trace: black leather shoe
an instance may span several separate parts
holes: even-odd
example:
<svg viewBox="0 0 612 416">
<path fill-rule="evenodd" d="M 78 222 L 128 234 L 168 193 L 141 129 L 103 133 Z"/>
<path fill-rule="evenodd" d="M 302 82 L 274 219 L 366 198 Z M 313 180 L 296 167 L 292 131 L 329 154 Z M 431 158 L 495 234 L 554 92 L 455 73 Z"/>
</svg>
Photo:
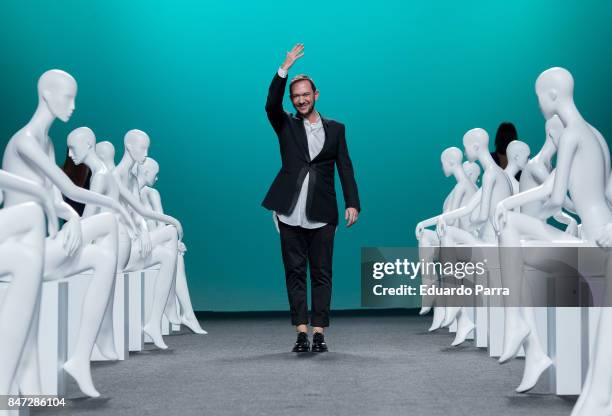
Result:
<svg viewBox="0 0 612 416">
<path fill-rule="evenodd" d="M 328 348 L 326 342 L 325 342 L 323 333 L 317 333 L 314 333 L 313 337 L 312 352 L 327 352 Z"/>
<path fill-rule="evenodd" d="M 300 353 L 301 352 L 309 352 L 310 350 L 310 344 L 307 333 L 305 332 L 299 332 L 294 346 L 292 350 L 292 352 Z"/>
</svg>

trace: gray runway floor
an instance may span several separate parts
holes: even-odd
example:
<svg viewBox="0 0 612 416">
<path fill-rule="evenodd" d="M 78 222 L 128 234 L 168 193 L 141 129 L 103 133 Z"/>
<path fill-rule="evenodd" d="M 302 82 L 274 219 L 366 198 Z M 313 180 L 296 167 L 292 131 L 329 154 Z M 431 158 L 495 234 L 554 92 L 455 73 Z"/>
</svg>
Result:
<svg viewBox="0 0 612 416">
<path fill-rule="evenodd" d="M 103 396 L 96 399 L 84 398 L 71 380 L 68 386 L 68 407 L 33 411 L 33 415 L 260 415 L 264 416 L 321 415 L 418 415 L 433 416 L 569 415 L 575 401 L 543 394 L 540 385 L 531 394 L 518 394 L 513 391 L 522 377 L 523 361 L 519 359 L 501 366 L 483 350 L 475 349 L 469 341 L 462 347 L 450 347 L 453 336 L 446 331 L 426 333 L 432 317 L 396 316 L 343 316 L 334 318 L 326 337 L 331 351 L 325 354 L 294 354 L 289 352 L 295 337 L 286 318 L 275 317 L 215 319 L 201 321 L 209 335 L 194 335 L 186 331 L 165 338 L 170 350 L 159 351 L 146 344 L 149 350 L 131 354 L 129 361 L 109 363 L 93 363 L 94 383 Z"/>
</svg>

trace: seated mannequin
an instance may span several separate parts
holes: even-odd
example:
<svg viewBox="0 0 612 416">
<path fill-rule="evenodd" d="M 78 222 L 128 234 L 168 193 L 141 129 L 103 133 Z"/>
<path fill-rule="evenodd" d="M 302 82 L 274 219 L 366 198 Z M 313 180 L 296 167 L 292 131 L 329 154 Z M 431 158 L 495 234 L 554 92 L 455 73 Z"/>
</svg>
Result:
<svg viewBox="0 0 612 416">
<path fill-rule="evenodd" d="M 609 152 L 588 123 L 582 118 L 573 101 L 573 78 L 567 70 L 560 68 L 551 68 L 540 75 L 536 82 L 536 92 L 543 115 L 548 121 L 556 114 L 564 126 L 563 132 L 554 143 L 557 148 L 557 163 L 555 171 L 541 186 L 513 197 L 513 206 L 538 201 L 545 201 L 540 208 L 539 219 L 525 213 L 507 212 L 502 216 L 504 220 L 499 224 L 500 234 L 500 247 L 519 247 L 528 239 L 550 242 L 551 248 L 561 242 L 587 246 L 595 244 L 595 240 L 612 220 L 612 213 L 605 198 Z M 552 364 L 544 352 L 527 342 L 532 330 L 518 307 L 507 307 L 505 315 L 504 344 L 500 363 L 512 358 L 524 343 L 526 359 L 523 379 L 516 391 L 523 392 L 533 388 L 542 372 Z M 500 250 L 503 287 L 510 289 L 511 293 L 520 293 L 524 284 L 523 265 L 527 264 L 539 270 L 547 271 L 547 259 L 526 256 L 517 250 Z M 546 223 L 546 219 L 559 212 L 569 190 L 574 207 L 583 224 L 583 239 L 576 238 Z M 504 201 L 505 209 L 513 208 Z"/>
<path fill-rule="evenodd" d="M 9 287 L 0 299 L 0 359 L 0 395 L 16 394 L 11 390 L 20 360 L 22 356 L 28 334 L 32 321 L 38 319 L 37 309 L 39 304 L 44 261 L 45 221 L 42 206 L 48 219 L 47 226 L 50 237 L 55 239 L 58 229 L 58 223 L 53 201 L 42 187 L 33 182 L 0 170 L 0 188 L 25 193 L 37 199 L 40 203 L 30 202 L 21 204 L 0 210 L 0 274 L 0 280 L 10 280 Z"/>
<path fill-rule="evenodd" d="M 179 222 L 174 219 L 173 225 L 168 225 L 161 227 L 155 232 L 155 236 L 160 236 L 164 238 L 156 238 L 153 242 L 155 246 L 160 245 L 163 249 L 166 259 L 160 266 L 155 283 L 153 305 L 149 323 L 145 326 L 147 334 L 152 338 L 156 346 L 162 349 L 167 349 L 161 334 L 161 322 L 175 276 L 178 248 L 178 241 L 183 237 L 183 231 Z M 96 150 L 100 149 L 102 156 L 108 163 L 107 167 L 112 170 L 113 175 L 117 182 L 130 192 L 136 199 L 140 201 L 139 189 L 136 174 L 136 166 L 143 163 L 147 156 L 150 139 L 145 132 L 138 130 L 129 130 L 124 137 L 124 144 L 125 152 L 119 164 L 113 168 L 115 160 L 110 160 L 110 154 L 114 152 L 110 143 L 100 143 Z M 142 230 L 146 230 L 146 220 L 130 208 L 134 219 L 140 226 Z M 180 320 L 176 313 L 166 313 L 171 323 L 180 324 Z M 128 242 L 129 236 L 120 236 L 120 241 Z M 141 269 L 144 264 L 140 264 Z"/>
<path fill-rule="evenodd" d="M 446 198 L 443 205 L 443 212 L 447 212 L 458 208 L 464 205 L 472 196 L 477 190 L 475 183 L 480 171 L 478 167 L 475 163 L 469 162 L 462 164 L 463 154 L 459 148 L 451 147 L 444 150 L 441 155 L 441 159 L 443 171 L 446 177 L 453 175 L 457 182 Z M 419 243 L 419 257 L 427 261 L 433 261 L 436 256 L 436 252 L 435 247 L 439 247 L 440 243 L 437 234 L 433 231 L 426 228 L 436 225 L 439 215 L 417 223 L 415 234 Z M 434 318 L 429 331 L 439 329 L 444 319 L 445 307 L 436 307 L 434 310 Z M 426 297 L 422 299 L 424 303 L 419 314 L 425 314 L 429 311 L 434 300 Z M 423 275 L 423 284 L 431 283 L 435 278 L 435 276 L 427 275 Z M 460 225 L 463 229 L 467 229 L 469 225 L 466 220 L 461 220 Z M 473 175 L 469 177 L 466 170 Z"/>
<path fill-rule="evenodd" d="M 201 328 L 193 310 L 190 298 L 185 271 L 184 254 L 186 251 L 186 247 L 182 241 L 178 244 L 178 254 L 175 287 L 175 293 L 180 305 L 182 313 L 180 316 L 181 323 L 197 334 L 205 334 L 208 333 Z M 137 176 L 140 189 L 141 200 L 146 207 L 162 214 L 163 211 L 160 194 L 153 186 L 157 180 L 159 171 L 159 166 L 155 160 L 148 157 L 142 165 L 138 165 L 137 172 Z M 156 220 L 148 220 L 148 226 L 150 230 L 155 230 L 160 226 Z M 175 306 L 175 296 L 171 293 L 168 302 L 171 306 Z"/>
<path fill-rule="evenodd" d="M 64 71 L 50 69 L 41 76 L 38 83 L 38 106 L 31 120 L 11 138 L 6 147 L 3 159 L 3 169 L 32 181 L 44 187 L 47 194 L 54 199 L 58 216 L 67 220 L 55 239 L 47 238 L 45 248 L 44 279 L 56 279 L 71 276 L 87 270 L 93 270 L 93 277 L 84 301 L 81 324 L 77 333 L 77 341 L 73 354 L 64 365 L 64 370 L 76 380 L 82 392 L 93 397 L 99 396 L 92 382 L 89 361 L 98 332 L 112 334 L 113 328 L 111 319 L 103 319 L 105 310 L 111 298 L 117 259 L 117 223 L 114 216 L 107 213 L 83 219 L 67 204 L 62 199 L 62 193 L 73 200 L 84 203 L 93 203 L 121 213 L 127 218 L 128 213 L 114 200 L 75 186 L 60 168 L 56 165 L 53 144 L 48 135 L 49 128 L 56 117 L 66 122 L 72 114 L 77 88 L 76 80 Z M 34 363 L 25 371 L 21 371 L 22 377 L 20 381 L 21 391 L 33 394 L 40 393 L 40 378 L 38 373 L 36 332 L 34 327 L 29 335 L 26 362 Z M 5 206 L 10 207 L 34 200 L 31 196 L 14 192 L 5 192 Z M 99 344 L 101 354 L 109 358 L 117 358 L 113 342 Z"/>
<path fill-rule="evenodd" d="M 508 146 L 506 150 L 507 161 L 507 165 L 504 171 L 507 175 L 512 187 L 512 195 L 519 193 L 519 182 L 516 178 L 516 175 L 524 169 L 529 159 L 530 149 L 528 145 L 522 141 L 514 140 Z"/>
<path fill-rule="evenodd" d="M 130 271 L 160 265 L 160 272 L 165 271 L 167 262 L 172 263 L 174 256 L 169 254 L 163 244 L 172 241 L 176 234 L 176 229 L 181 229 L 180 223 L 174 218 L 154 211 L 146 207 L 128 190 L 119 182 L 96 153 L 96 139 L 92 130 L 86 127 L 81 127 L 72 131 L 68 137 L 68 147 L 70 156 L 76 165 L 85 164 L 92 172 L 90 190 L 107 196 L 118 202 L 122 202 L 144 218 L 170 224 L 175 227 L 161 227 L 149 233 L 144 223 L 139 231 L 146 236 L 140 238 L 140 244 L 134 244 L 127 232 L 127 227 L 118 217 L 119 225 L 119 251 L 117 267 L 117 272 Z M 143 329 L 153 340 L 156 345 L 161 348 L 167 348 L 161 338 L 161 315 L 152 313 L 150 321 L 146 323 Z M 83 217 L 90 217 L 106 210 L 93 204 L 87 204 L 84 211 Z M 154 305 L 154 311 L 165 305 L 164 299 L 164 305 Z M 160 328 L 159 334 L 155 329 Z M 155 320 L 159 317 L 159 323 Z"/>
<path fill-rule="evenodd" d="M 463 141 L 466 153 L 470 161 L 478 160 L 484 168 L 481 187 L 472 197 L 464 207 L 445 213 L 439 218 L 437 230 L 443 246 L 448 247 L 453 247 L 457 245 L 478 246 L 488 246 L 497 244 L 496 234 L 492 222 L 493 214 L 497 203 L 511 195 L 512 191 L 512 185 L 506 173 L 496 164 L 488 150 L 489 138 L 487 133 L 482 129 L 477 128 L 469 131 L 464 135 Z M 475 325 L 470 321 L 464 320 L 465 325 L 458 325 L 456 338 L 452 345 L 460 345 Z M 477 233 L 471 233 L 457 227 L 446 225 L 450 222 L 468 216 L 473 228 L 479 228 Z M 458 313 L 462 312 L 461 308 L 449 308 L 444 324 L 452 322 Z"/>
</svg>

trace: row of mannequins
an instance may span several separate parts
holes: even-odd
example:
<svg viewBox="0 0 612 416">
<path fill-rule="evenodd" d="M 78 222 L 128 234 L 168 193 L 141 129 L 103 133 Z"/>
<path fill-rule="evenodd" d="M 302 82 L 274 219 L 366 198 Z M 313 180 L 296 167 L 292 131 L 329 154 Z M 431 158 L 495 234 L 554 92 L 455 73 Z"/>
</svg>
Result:
<svg viewBox="0 0 612 416">
<path fill-rule="evenodd" d="M 429 262 L 435 259 L 438 247 L 500 247 L 499 251 L 502 286 L 524 297 L 528 289 L 524 273 L 525 265 L 552 274 L 561 273 L 562 261 L 549 262 L 547 258 L 525 255 L 526 250 L 502 250 L 503 247 L 529 247 L 529 243 L 543 244 L 548 247 L 600 247 L 606 266 L 602 272 L 606 277 L 606 300 L 612 299 L 612 261 L 608 261 L 608 248 L 612 246 L 612 182 L 610 178 L 610 153 L 604 137 L 582 117 L 573 99 L 574 79 L 567 69 L 556 67 L 545 71 L 536 79 L 535 90 L 545 122 L 546 137 L 540 151 L 530 158 L 531 150 L 521 141 L 512 141 L 507 149 L 508 165 L 504 171 L 497 165 L 489 153 L 489 137 L 485 130 L 476 127 L 463 135 L 463 151 L 456 147 L 445 149 L 440 157 L 445 176 L 454 176 L 456 184 L 444 201 L 441 213 L 418 223 L 416 231 L 421 257 Z M 540 377 L 553 363 L 546 353 L 538 337 L 533 308 L 505 304 L 504 310 L 503 350 L 498 362 L 505 363 L 515 357 L 522 347 L 525 354 L 524 374 L 516 392 L 526 392 L 533 388 Z M 601 312 L 596 332 L 593 352 L 582 393 L 573 410 L 572 416 L 612 416 L 612 308 L 603 307 Z M 433 308 L 432 331 L 456 322 L 457 330 L 453 345 L 462 344 L 475 325 L 462 307 L 436 306 L 436 298 L 424 298 L 421 313 L 425 314 Z M 424 275 L 422 284 L 432 284 L 437 276 Z M 547 223 L 550 217 L 565 225 L 561 229 Z M 523 171 L 518 181 L 515 176 L 519 171 Z M 476 184 L 482 169 L 479 188 Z M 468 160 L 463 162 L 463 152 Z M 556 164 L 551 163 L 556 155 Z"/>
<path fill-rule="evenodd" d="M 4 202 L 0 214 L 0 279 L 9 285 L 0 304 L 0 395 L 15 394 L 41 394 L 41 386 L 37 334 L 42 281 L 71 277 L 89 270 L 93 273 L 85 297 L 74 350 L 62 367 L 76 382 L 83 393 L 92 397 L 99 397 L 91 376 L 90 360 L 94 346 L 110 361 L 119 357 L 115 349 L 112 318 L 115 278 L 116 274 L 157 266 L 159 270 L 156 277 L 151 312 L 143 330 L 159 349 L 167 349 L 160 330 L 163 314 L 175 325 L 184 324 L 195 333 L 205 333 L 198 323 L 191 304 L 185 275 L 183 232 L 180 222 L 163 213 L 160 194 L 154 187 L 160 167 L 153 159 L 147 157 L 150 140 L 145 131 L 129 130 L 124 139 L 125 152 L 119 163 L 115 165 L 113 144 L 106 142 L 97 142 L 94 132 L 86 127 L 79 127 L 69 134 L 67 140 L 69 155 L 75 163 L 88 165 L 92 173 L 89 190 L 77 187 L 56 163 L 53 143 L 47 134 L 55 118 L 67 123 L 74 110 L 78 84 L 71 75 L 61 70 L 51 70 L 44 73 L 38 81 L 38 106 L 31 120 L 11 138 L 4 151 L 0 173 L 0 201 Z M 62 199 L 62 195 L 84 204 L 85 208 L 82 217 Z M 58 217 L 66 221 L 60 229 Z"/>
</svg>

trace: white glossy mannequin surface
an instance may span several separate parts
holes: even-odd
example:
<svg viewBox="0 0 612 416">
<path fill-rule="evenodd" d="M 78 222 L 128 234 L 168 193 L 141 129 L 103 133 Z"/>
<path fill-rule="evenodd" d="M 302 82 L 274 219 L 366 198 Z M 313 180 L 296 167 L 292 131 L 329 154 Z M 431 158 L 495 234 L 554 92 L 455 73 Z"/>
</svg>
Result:
<svg viewBox="0 0 612 416">
<path fill-rule="evenodd" d="M 84 163 L 92 170 L 92 176 L 90 182 L 90 190 L 107 196 L 118 202 L 122 202 L 140 216 L 147 219 L 173 225 L 177 229 L 181 229 L 180 223 L 174 218 L 155 211 L 147 207 L 124 186 L 96 153 L 96 139 L 93 131 L 86 127 L 80 127 L 71 132 L 68 137 L 68 144 L 69 154 L 76 165 Z M 131 239 L 123 222 L 119 220 L 119 258 L 117 268 L 117 272 L 141 269 L 164 263 L 169 261 L 166 249 L 161 245 L 176 233 L 171 228 L 160 227 L 158 231 L 149 232 L 144 224 L 139 231 L 140 239 Z M 161 334 L 156 333 L 151 328 L 161 327 L 161 323 L 151 320 L 145 324 L 143 329 L 154 341 L 156 345 L 161 348 L 167 347 L 160 340 Z M 104 208 L 89 204 L 84 209 L 83 217 L 88 217 L 100 212 L 104 212 Z M 153 314 L 150 319 L 156 319 Z"/>
<path fill-rule="evenodd" d="M 182 238 L 183 232 L 181 224 L 173 218 L 159 213 L 148 217 L 157 220 L 164 218 L 164 222 L 174 224 L 163 226 L 149 232 L 151 244 L 151 253 L 142 262 L 132 263 L 136 256 L 130 256 L 129 270 L 147 267 L 158 264 L 160 266 L 155 282 L 154 299 L 149 321 L 143 328 L 159 349 L 167 349 L 161 333 L 161 323 L 175 276 L 178 252 L 178 241 Z M 144 163 L 147 156 L 150 140 L 147 134 L 140 130 L 129 130 L 124 137 L 125 152 L 119 164 L 113 169 L 112 173 L 117 182 L 125 189 L 131 193 L 134 198 L 140 202 L 140 194 L 135 170 L 137 165 Z M 122 198 L 122 203 L 130 208 L 134 219 L 144 233 L 147 228 L 145 219 Z M 102 142 L 99 147 L 107 159 L 110 152 L 110 143 L 102 145 Z M 168 319 L 173 323 L 180 324 L 179 317 L 169 313 Z M 124 245 L 128 245 L 129 235 L 120 235 L 120 240 Z"/>
<path fill-rule="evenodd" d="M 606 148 L 589 124 L 582 118 L 573 100 L 574 81 L 570 73 L 563 68 L 551 68 L 540 75 L 536 82 L 536 92 L 543 115 L 548 121 L 557 114 L 563 125 L 563 133 L 553 140 L 557 149 L 557 162 L 555 170 L 542 185 L 513 197 L 511 206 L 506 200 L 500 208 L 509 209 L 536 201 L 543 202 L 538 218 L 519 212 L 505 212 L 502 222 L 498 226 L 500 230 L 500 247 L 520 247 L 523 240 L 537 240 L 549 243 L 551 247 L 570 244 L 576 246 L 592 246 L 612 219 L 612 215 L 605 198 L 605 189 L 608 175 L 609 155 Z M 518 307 L 507 307 L 505 317 L 504 346 L 500 362 L 505 362 L 516 354 L 521 345 L 525 346 L 525 370 L 522 381 L 516 391 L 523 392 L 532 388 L 543 371 L 550 366 L 550 360 L 539 348 L 533 348 L 527 340 L 532 330 Z M 522 259 L 520 250 L 500 250 L 502 285 L 514 293 L 519 293 L 524 285 L 523 265 L 527 264 L 539 270 L 547 271 L 548 259 L 526 257 Z M 546 223 L 546 219 L 558 213 L 565 201 L 568 191 L 572 198 L 573 206 L 583 225 L 583 241 Z"/>
<path fill-rule="evenodd" d="M 177 267 L 175 285 L 175 292 L 181 308 L 180 322 L 196 334 L 206 334 L 207 332 L 201 328 L 193 310 L 188 288 L 185 267 L 184 256 L 187 250 L 184 243 L 181 240 L 178 245 L 178 252 Z M 163 212 L 161 197 L 158 191 L 153 187 L 158 178 L 159 170 L 159 166 L 157 162 L 151 158 L 147 158 L 144 163 L 137 166 L 137 179 L 139 184 L 141 200 L 146 207 L 162 214 Z M 151 230 L 158 228 L 159 224 L 155 221 L 148 221 L 148 225 Z M 170 307 L 175 306 L 174 297 L 171 292 L 168 303 Z"/>
<path fill-rule="evenodd" d="M 512 185 L 512 195 L 519 193 L 519 182 L 515 177 L 518 173 L 523 171 L 529 160 L 530 150 L 529 146 L 525 143 L 518 140 L 513 140 L 508 146 L 506 152 L 508 163 L 504 171 L 507 175 Z"/>
<path fill-rule="evenodd" d="M 480 172 L 478 165 L 472 162 L 462 163 L 463 153 L 457 147 L 451 147 L 444 150 L 441 155 L 442 168 L 446 177 L 453 176 L 457 182 L 443 203 L 443 213 L 451 211 L 465 205 L 476 192 L 477 188 L 475 184 Z M 440 215 L 418 222 L 415 232 L 419 245 L 419 257 L 427 261 L 433 261 L 437 252 L 436 247 L 440 246 L 439 238 L 435 231 L 426 228 L 436 225 Z M 434 317 L 429 331 L 433 331 L 441 327 L 445 321 L 447 307 L 434 307 Z M 435 298 L 424 297 L 420 314 L 426 314 L 435 302 Z M 431 284 L 435 279 L 436 275 L 423 275 L 424 284 Z M 470 226 L 468 221 L 459 221 L 459 226 L 468 231 Z"/>
<path fill-rule="evenodd" d="M 32 321 L 37 318 L 44 263 L 45 217 L 42 206 L 48 219 L 47 227 L 50 237 L 54 238 L 58 230 L 58 223 L 53 201 L 41 186 L 0 169 L 0 189 L 6 189 L 16 192 L 22 192 L 38 199 L 40 203 L 32 202 L 24 203 L 0 210 L 0 280 L 9 281 L 9 287 L 0 300 L 0 355 L 0 395 L 9 395 L 13 384 Z"/>
<path fill-rule="evenodd" d="M 74 210 L 62 200 L 61 194 L 81 203 L 93 203 L 107 207 L 127 217 L 127 213 L 116 201 L 76 186 L 56 164 L 53 144 L 47 134 L 55 118 L 67 122 L 73 112 L 77 86 L 73 77 L 61 70 L 51 70 L 44 73 L 38 81 L 38 106 L 31 120 L 9 140 L 4 153 L 2 168 L 32 181 L 44 187 L 47 194 L 54 199 L 58 216 L 67 220 L 56 238 L 47 238 L 45 244 L 44 279 L 54 279 L 72 276 L 87 270 L 93 270 L 93 277 L 85 298 L 81 324 L 78 330 L 77 341 L 73 354 L 64 365 L 64 369 L 76 380 L 82 392 L 93 397 L 99 396 L 92 382 L 89 362 L 93 346 L 99 331 L 112 334 L 112 321 L 103 318 L 113 285 L 117 258 L 117 222 L 112 214 L 102 214 L 82 220 Z M 37 321 L 35 320 L 24 355 L 29 365 L 20 371 L 20 386 L 22 393 L 35 394 L 40 393 L 40 380 L 37 361 Z M 32 196 L 7 190 L 5 194 L 5 208 L 33 200 Z M 110 358 L 117 356 L 112 342 L 99 345 L 102 354 Z"/>
</svg>

